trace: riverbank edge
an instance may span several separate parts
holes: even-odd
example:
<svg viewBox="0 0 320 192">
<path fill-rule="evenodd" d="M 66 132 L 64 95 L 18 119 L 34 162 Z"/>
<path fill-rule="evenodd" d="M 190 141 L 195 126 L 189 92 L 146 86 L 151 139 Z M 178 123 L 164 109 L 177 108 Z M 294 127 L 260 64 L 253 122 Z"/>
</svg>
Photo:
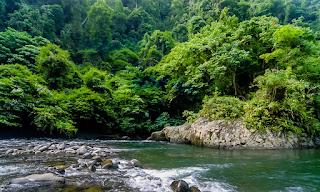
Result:
<svg viewBox="0 0 320 192">
<path fill-rule="evenodd" d="M 273 132 L 267 129 L 263 132 L 247 129 L 241 120 L 229 121 L 222 120 L 212 121 L 202 117 L 193 123 L 187 123 L 183 125 L 166 127 L 160 131 L 154 132 L 151 135 L 150 140 L 159 141 L 168 141 L 172 143 L 190 144 L 193 145 L 206 147 L 220 149 L 272 149 L 304 149 L 315 148 L 320 144 L 320 140 L 312 138 L 306 135 L 301 136 L 294 134 L 286 134 L 280 131 L 278 132 Z"/>
</svg>

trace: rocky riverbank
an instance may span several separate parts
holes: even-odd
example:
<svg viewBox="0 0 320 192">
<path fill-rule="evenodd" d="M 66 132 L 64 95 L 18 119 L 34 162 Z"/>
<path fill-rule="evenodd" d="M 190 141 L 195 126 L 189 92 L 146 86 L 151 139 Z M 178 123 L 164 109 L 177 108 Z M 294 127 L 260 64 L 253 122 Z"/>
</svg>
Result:
<svg viewBox="0 0 320 192">
<path fill-rule="evenodd" d="M 122 149 L 116 149 L 111 146 L 105 145 L 103 141 L 95 140 L 70 140 L 49 139 L 33 140 L 13 139 L 9 140 L 0 141 L 0 191 L 21 191 L 25 192 L 38 191 L 77 191 L 82 192 L 95 191 L 99 192 L 106 191 L 122 191 L 126 192 L 137 191 L 150 191 L 149 188 L 158 192 L 160 187 L 162 191 L 178 191 L 183 192 L 200 191 L 195 187 L 190 187 L 182 181 L 170 188 L 168 184 L 163 185 L 158 178 L 148 175 L 139 160 L 133 159 L 129 161 L 120 158 L 117 153 Z M 144 178 L 148 179 L 148 188 L 141 183 L 137 186 L 134 182 Z"/>
<path fill-rule="evenodd" d="M 220 120 L 211 122 L 204 118 L 200 118 L 193 124 L 188 123 L 180 126 L 172 127 L 174 126 L 167 127 L 160 131 L 152 133 L 151 140 L 162 141 L 168 141 L 174 143 L 184 143 L 207 147 L 222 149 L 283 149 L 306 148 L 314 148 L 320 143 L 319 140 L 314 141 L 311 137 L 304 136 L 300 136 L 293 134 L 285 134 L 282 132 L 272 132 L 268 130 L 261 132 L 254 130 L 250 130 L 245 127 L 241 121 L 228 121 Z"/>
</svg>

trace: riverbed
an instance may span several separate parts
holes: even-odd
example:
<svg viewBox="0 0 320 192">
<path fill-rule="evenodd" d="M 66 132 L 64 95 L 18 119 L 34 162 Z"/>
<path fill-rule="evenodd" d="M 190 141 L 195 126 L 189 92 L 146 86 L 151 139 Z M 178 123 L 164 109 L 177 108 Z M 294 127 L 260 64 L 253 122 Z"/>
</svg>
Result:
<svg viewBox="0 0 320 192">
<path fill-rule="evenodd" d="M 9 185 L 10 180 L 32 174 L 48 173 L 49 167 L 60 165 L 68 166 L 78 163 L 80 156 L 67 154 L 50 155 L 46 154 L 23 154 L 0 158 L 0 186 L 2 191 L 37 191 L 46 192 L 51 191 L 58 192 L 94 190 L 101 191 L 123 191 L 160 192 L 171 191 L 170 184 L 175 180 L 181 179 L 185 181 L 191 186 L 195 186 L 203 192 L 238 191 L 248 192 L 253 191 L 272 191 L 276 192 L 285 191 L 320 191 L 320 149 L 296 150 L 221 150 L 164 142 L 142 141 L 114 141 L 92 140 L 63 140 L 41 139 L 13 139 L 9 140 L 3 139 L 0 143 L 0 155 L 9 149 L 23 149 L 31 142 L 47 143 L 52 142 L 76 142 L 97 147 L 106 147 L 120 156 L 111 159 L 119 163 L 119 168 L 110 170 L 98 169 L 94 172 L 85 169 L 81 170 L 67 169 L 64 174 L 58 175 L 66 179 L 66 184 L 36 185 Z M 138 159 L 144 168 L 128 168 L 124 166 L 132 159 Z"/>
</svg>

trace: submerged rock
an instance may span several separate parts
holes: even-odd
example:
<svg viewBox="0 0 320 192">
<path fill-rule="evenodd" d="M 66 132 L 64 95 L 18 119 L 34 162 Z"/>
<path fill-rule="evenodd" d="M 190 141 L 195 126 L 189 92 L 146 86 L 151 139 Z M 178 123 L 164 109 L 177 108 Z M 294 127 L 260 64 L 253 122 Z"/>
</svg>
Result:
<svg viewBox="0 0 320 192">
<path fill-rule="evenodd" d="M 30 175 L 26 177 L 18 178 L 14 179 L 9 183 L 12 184 L 21 184 L 21 185 L 34 182 L 39 183 L 63 183 L 61 184 L 65 183 L 65 179 L 63 177 L 59 177 L 55 175 L 52 173 L 48 173 L 44 174 L 36 174 Z"/>
<path fill-rule="evenodd" d="M 285 134 L 282 132 L 273 132 L 269 130 L 262 132 L 255 130 L 250 130 L 245 127 L 242 121 L 227 121 L 223 120 L 211 121 L 211 122 L 204 118 L 199 118 L 195 123 L 172 127 L 165 127 L 162 131 L 153 133 L 150 139 L 160 140 L 156 138 L 165 138 L 169 141 L 175 143 L 189 143 L 200 146 L 223 149 L 280 149 L 303 148 L 313 148 L 317 146 L 310 137 L 302 137 L 292 134 Z"/>
</svg>

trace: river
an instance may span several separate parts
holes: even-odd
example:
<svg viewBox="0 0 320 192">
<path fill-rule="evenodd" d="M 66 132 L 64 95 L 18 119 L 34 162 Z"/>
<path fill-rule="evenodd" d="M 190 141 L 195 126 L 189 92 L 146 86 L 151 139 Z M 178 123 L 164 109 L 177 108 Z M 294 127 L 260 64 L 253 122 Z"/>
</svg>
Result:
<svg viewBox="0 0 320 192">
<path fill-rule="evenodd" d="M 95 187 L 101 191 L 142 191 L 146 192 L 159 191 L 171 191 L 169 186 L 173 180 L 183 179 L 191 186 L 195 186 L 203 192 L 237 191 L 241 192 L 270 191 L 276 192 L 285 191 L 307 191 L 320 191 L 320 149 L 298 150 L 222 150 L 162 142 L 138 141 L 128 141 L 76 140 L 67 142 L 81 142 L 102 147 L 106 146 L 110 147 L 112 151 L 117 153 L 120 157 L 115 159 L 120 162 L 118 170 L 107 170 L 99 169 L 94 173 L 85 170 L 77 171 L 67 169 L 63 176 L 66 180 L 66 184 L 62 185 L 38 186 L 30 185 L 26 186 L 8 185 L 11 179 L 37 173 L 43 173 L 48 172 L 48 167 L 61 164 L 70 165 L 76 163 L 79 157 L 62 155 L 58 156 L 26 154 L 0 158 L 0 186 L 2 191 L 39 191 L 43 192 L 52 191 L 56 192 L 79 191 L 84 191 L 91 187 Z M 10 148 L 22 148 L 35 140 L 18 139 L 11 140 L 0 140 L 0 155 Z M 124 165 L 131 159 L 138 159 L 145 168 L 126 169 Z M 36 142 L 51 142 L 56 140 L 38 140 Z"/>
</svg>

